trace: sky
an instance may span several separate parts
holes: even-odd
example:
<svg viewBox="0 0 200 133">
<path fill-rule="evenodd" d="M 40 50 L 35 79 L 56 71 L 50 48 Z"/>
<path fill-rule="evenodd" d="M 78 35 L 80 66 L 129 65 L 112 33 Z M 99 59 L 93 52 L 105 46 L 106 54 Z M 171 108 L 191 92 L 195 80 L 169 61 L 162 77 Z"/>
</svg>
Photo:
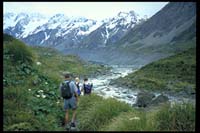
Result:
<svg viewBox="0 0 200 133">
<path fill-rule="evenodd" d="M 66 15 L 69 16 L 82 16 L 86 17 L 90 19 L 100 20 L 111 17 L 116 16 L 120 11 L 125 12 L 130 12 L 128 11 L 133 10 L 137 13 L 142 17 L 145 15 L 147 15 L 149 19 L 152 16 L 166 5 L 169 2 L 3 2 L 3 11 L 4 13 L 9 12 L 17 13 L 24 12 L 29 13 L 38 12 L 45 15 L 49 15 L 51 16 L 57 13 L 61 13 Z"/>
</svg>

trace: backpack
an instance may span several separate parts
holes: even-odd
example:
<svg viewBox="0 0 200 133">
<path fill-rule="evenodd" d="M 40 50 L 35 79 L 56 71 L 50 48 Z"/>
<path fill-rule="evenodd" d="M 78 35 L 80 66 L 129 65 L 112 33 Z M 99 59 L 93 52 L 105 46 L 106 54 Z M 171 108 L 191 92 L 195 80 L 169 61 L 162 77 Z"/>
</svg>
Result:
<svg viewBox="0 0 200 133">
<path fill-rule="evenodd" d="M 69 85 L 70 81 L 69 82 L 65 83 L 67 82 L 63 82 L 61 86 L 61 96 L 65 99 L 69 99 L 74 95 L 72 93 Z"/>
<path fill-rule="evenodd" d="M 92 89 L 93 84 L 84 84 L 84 93 L 86 94 L 90 94 Z"/>
<path fill-rule="evenodd" d="M 77 91 L 77 92 L 80 97 L 81 93 L 79 84 L 80 83 L 76 84 L 78 90 Z"/>
</svg>

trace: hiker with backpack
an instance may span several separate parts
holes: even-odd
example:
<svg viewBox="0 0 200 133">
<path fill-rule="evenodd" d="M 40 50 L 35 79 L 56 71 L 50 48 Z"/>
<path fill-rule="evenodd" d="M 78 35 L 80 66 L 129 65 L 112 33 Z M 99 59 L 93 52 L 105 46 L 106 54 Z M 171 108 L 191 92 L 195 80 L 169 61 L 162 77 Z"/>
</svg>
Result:
<svg viewBox="0 0 200 133">
<path fill-rule="evenodd" d="M 76 82 L 75 83 L 77 87 L 77 93 L 79 97 L 81 94 L 81 89 L 80 91 L 81 85 L 80 81 L 78 77 L 76 77 L 75 80 Z"/>
<path fill-rule="evenodd" d="M 68 131 L 71 127 L 74 127 L 75 129 L 76 125 L 75 124 L 76 110 L 78 102 L 78 99 L 77 88 L 74 82 L 72 80 L 71 82 L 70 74 L 65 74 L 64 77 L 65 77 L 65 81 L 61 83 L 60 87 L 61 93 L 62 98 L 63 96 L 64 102 L 64 110 L 66 111 L 65 118 L 65 127 Z M 73 112 L 71 124 L 69 124 L 69 109 L 72 109 Z"/>
<path fill-rule="evenodd" d="M 92 91 L 93 83 L 88 82 L 88 78 L 85 78 L 84 81 L 83 85 L 81 90 L 84 92 L 84 95 L 90 95 Z"/>
</svg>

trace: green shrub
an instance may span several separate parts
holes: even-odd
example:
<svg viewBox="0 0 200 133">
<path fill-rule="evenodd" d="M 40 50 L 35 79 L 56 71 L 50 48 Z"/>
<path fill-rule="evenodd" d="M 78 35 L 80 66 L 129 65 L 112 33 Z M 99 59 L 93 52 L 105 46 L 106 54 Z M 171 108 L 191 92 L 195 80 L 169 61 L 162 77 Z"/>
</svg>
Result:
<svg viewBox="0 0 200 133">
<path fill-rule="evenodd" d="M 32 63 L 34 59 L 34 56 L 30 48 L 27 46 L 22 42 L 16 39 L 13 39 L 13 40 L 5 44 L 4 45 L 4 50 L 5 55 L 9 55 L 11 60 L 15 63 L 20 63 L 18 62 L 24 63 L 22 62 Z"/>
<path fill-rule="evenodd" d="M 30 123 L 26 122 L 22 122 L 20 123 L 14 124 L 10 126 L 5 129 L 7 131 L 31 131 L 32 129 L 32 125 Z"/>
<path fill-rule="evenodd" d="M 5 34 L 3 34 L 3 42 L 7 42 L 6 41 L 8 42 L 13 40 L 14 39 L 11 35 Z"/>
<path fill-rule="evenodd" d="M 189 103 L 186 103 L 182 104 L 176 104 L 171 107 L 170 106 L 169 104 L 166 105 L 162 107 L 160 111 L 159 110 L 155 117 L 156 127 L 158 130 L 167 131 L 194 131 L 195 129 L 195 106 Z"/>
</svg>

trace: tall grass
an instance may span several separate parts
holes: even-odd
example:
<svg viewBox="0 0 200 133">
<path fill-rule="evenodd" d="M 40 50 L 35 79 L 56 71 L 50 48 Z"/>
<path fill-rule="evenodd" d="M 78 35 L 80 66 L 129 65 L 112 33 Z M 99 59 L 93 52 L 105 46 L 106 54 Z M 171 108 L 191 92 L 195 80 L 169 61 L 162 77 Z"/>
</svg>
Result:
<svg viewBox="0 0 200 133">
<path fill-rule="evenodd" d="M 106 126 L 101 129 L 103 131 L 148 131 L 149 129 L 147 125 L 148 124 L 147 122 L 147 118 L 145 112 L 132 110 L 132 111 L 127 112 L 123 113 L 121 113 L 116 117 L 114 117 L 110 123 Z"/>
<path fill-rule="evenodd" d="M 91 99 L 89 100 L 94 102 L 92 103 L 91 101 L 88 105 L 87 101 L 84 97 L 80 99 L 80 105 L 83 105 L 77 110 L 79 110 L 79 115 L 77 116 L 80 124 L 79 125 L 80 130 L 87 131 L 94 131 L 98 130 L 103 126 L 109 123 L 113 117 L 117 116 L 118 115 L 122 112 L 127 112 L 131 110 L 131 108 L 130 106 L 126 104 L 115 100 L 111 98 L 104 100 L 106 99 L 99 98 L 101 97 L 96 95 L 92 95 L 90 96 L 85 96 L 87 97 L 86 99 Z M 84 111 L 83 109 L 83 106 L 86 106 L 84 107 Z M 94 100 L 98 99 L 97 100 L 97 101 Z"/>
<path fill-rule="evenodd" d="M 177 103 L 173 105 L 167 104 L 163 104 L 155 108 L 143 110 L 133 108 L 128 105 L 124 103 L 119 102 L 112 98 L 104 99 L 99 96 L 93 94 L 90 96 L 84 96 L 80 97 L 80 101 L 79 106 L 77 112 L 77 119 L 79 123 L 78 126 L 81 131 L 195 131 L 195 108 L 193 104 L 189 103 L 182 103 L 184 104 Z"/>
<path fill-rule="evenodd" d="M 176 104 L 173 106 L 171 108 L 169 104 L 167 104 L 161 108 L 160 112 L 159 110 L 155 117 L 156 127 L 157 130 L 166 131 L 194 131 L 195 129 L 195 106 L 192 104 L 188 103 L 185 103 L 181 104 Z"/>
</svg>

